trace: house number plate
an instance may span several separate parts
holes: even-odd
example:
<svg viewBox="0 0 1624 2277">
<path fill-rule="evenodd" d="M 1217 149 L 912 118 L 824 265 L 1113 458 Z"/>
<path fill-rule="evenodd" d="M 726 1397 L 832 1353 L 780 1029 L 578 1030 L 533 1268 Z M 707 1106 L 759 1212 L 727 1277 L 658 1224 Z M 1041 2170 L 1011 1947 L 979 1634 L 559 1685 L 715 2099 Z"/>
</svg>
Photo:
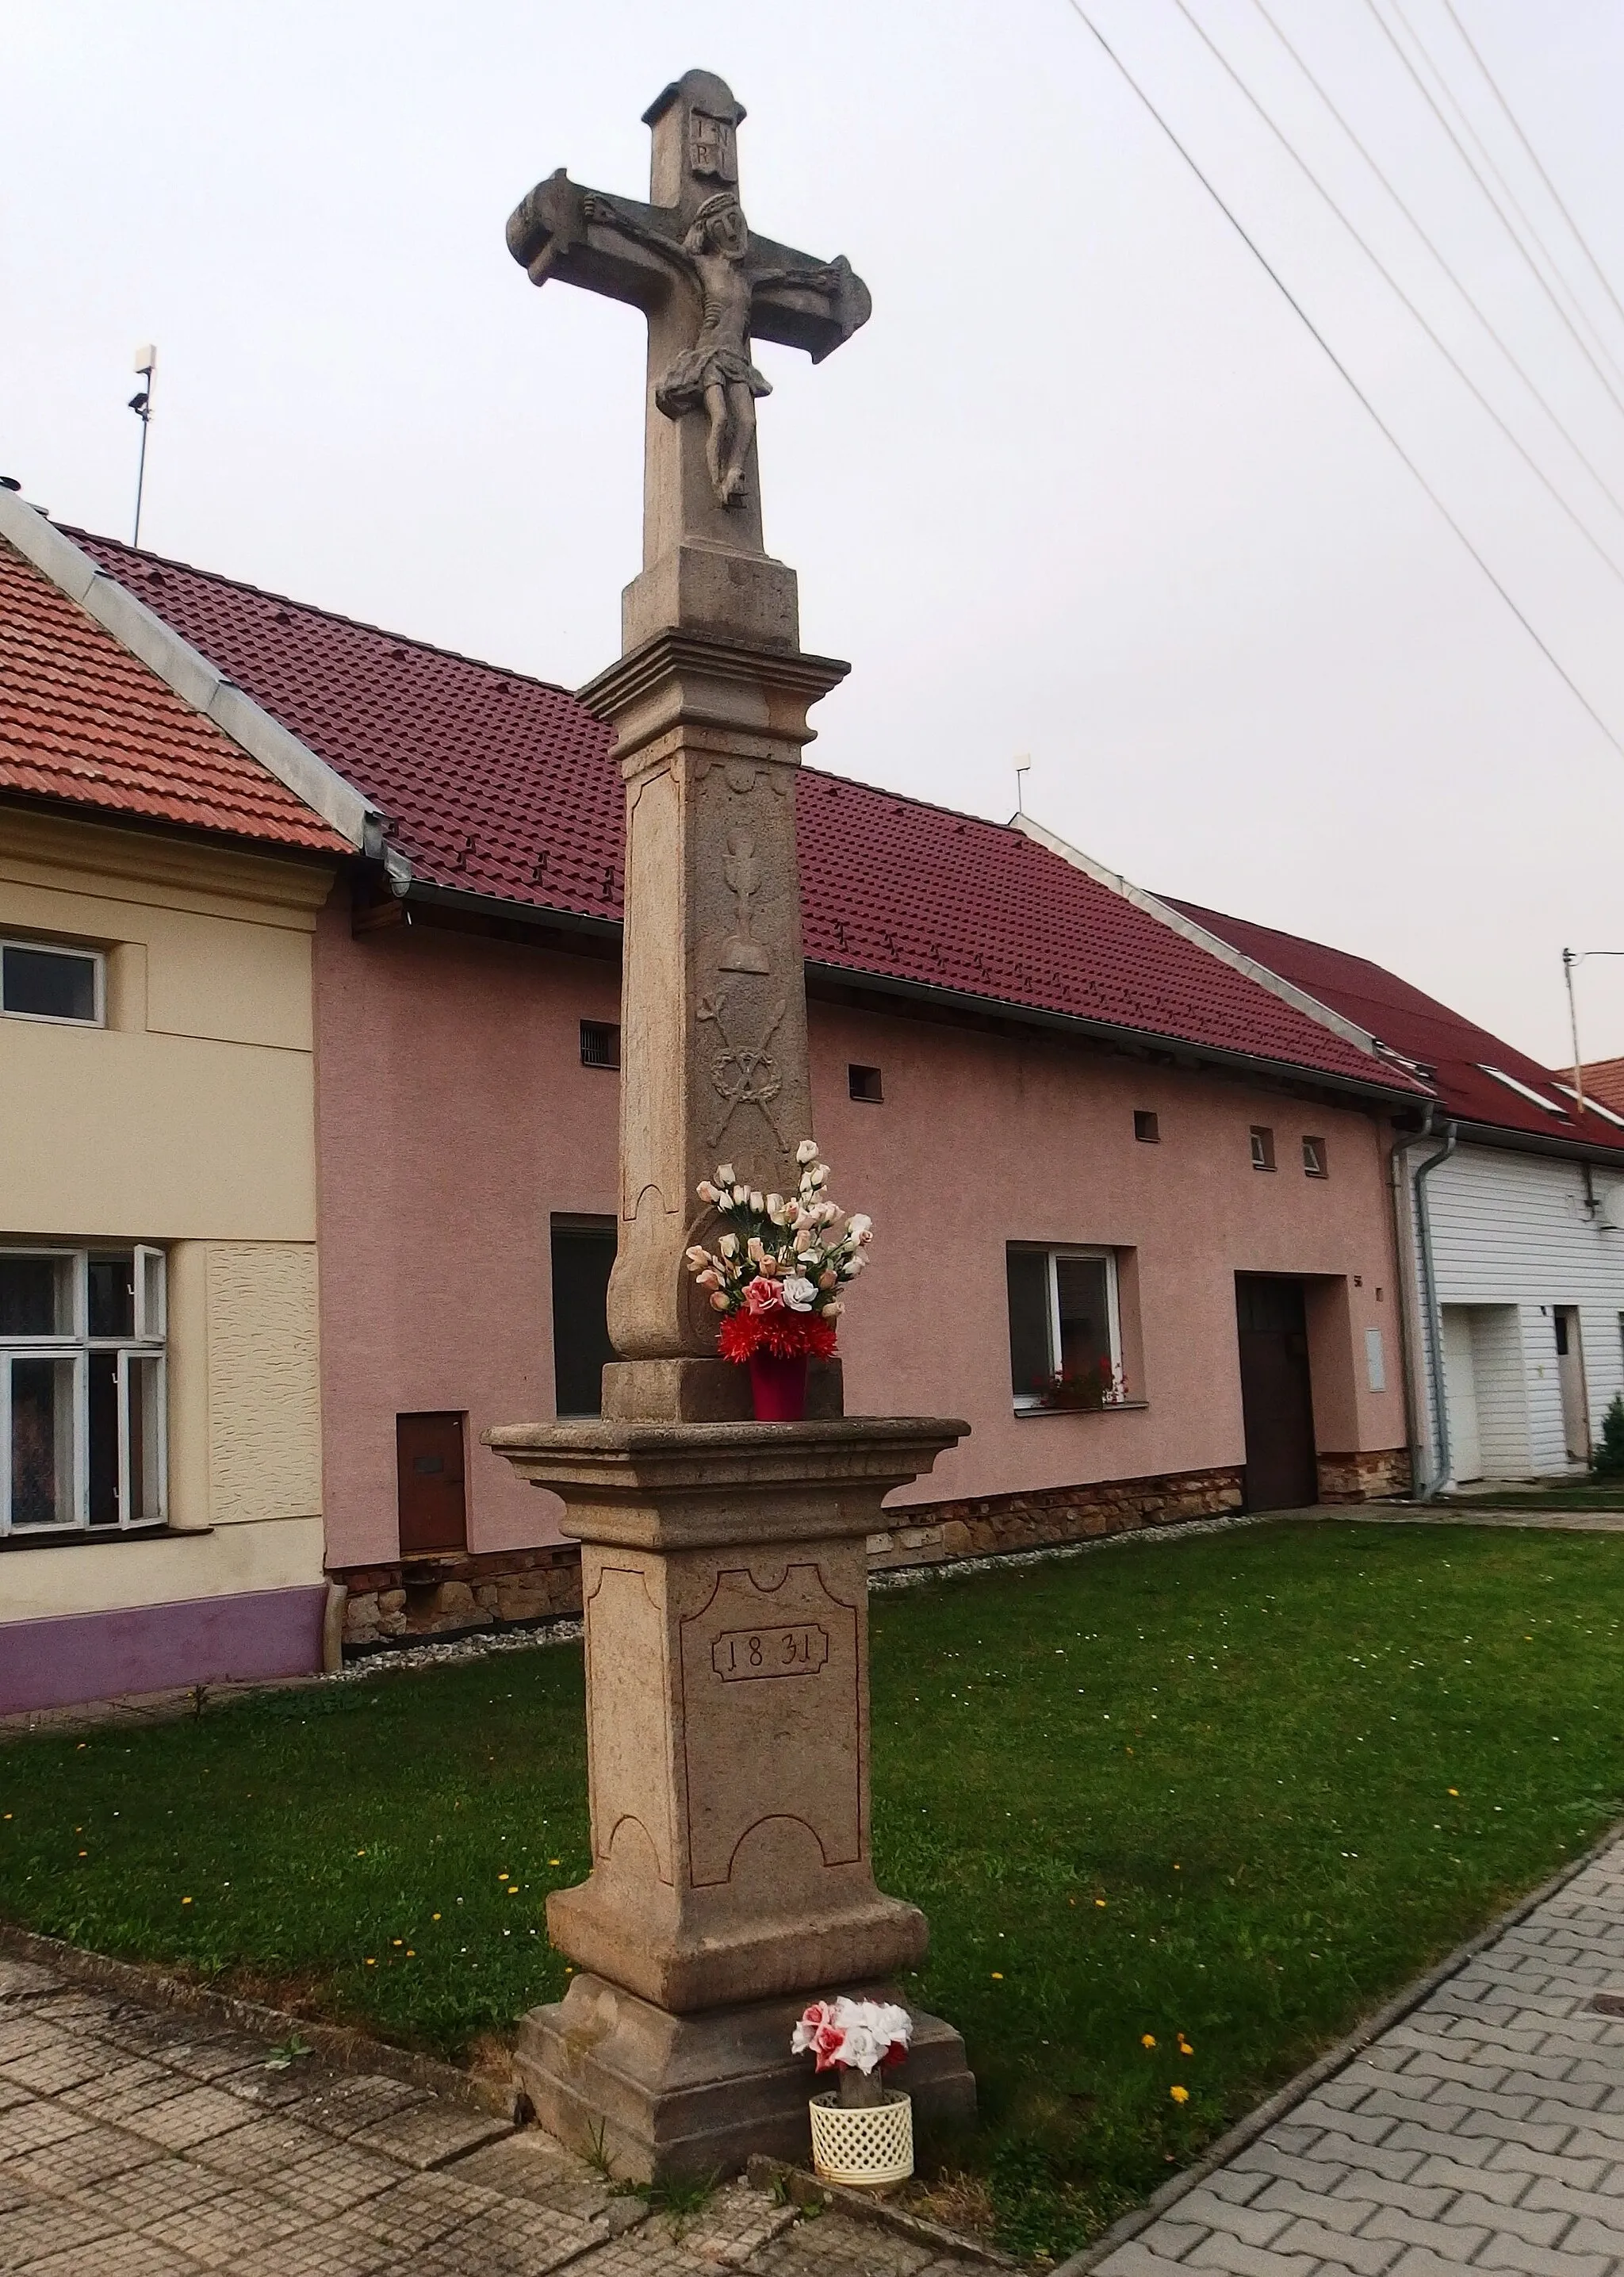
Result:
<svg viewBox="0 0 1624 2277">
<path fill-rule="evenodd" d="M 828 1634 L 819 1624 L 805 1624 L 724 1632 L 713 1642 L 711 1655 L 713 1668 L 725 1682 L 814 1673 L 822 1669 L 830 1656 Z"/>
</svg>

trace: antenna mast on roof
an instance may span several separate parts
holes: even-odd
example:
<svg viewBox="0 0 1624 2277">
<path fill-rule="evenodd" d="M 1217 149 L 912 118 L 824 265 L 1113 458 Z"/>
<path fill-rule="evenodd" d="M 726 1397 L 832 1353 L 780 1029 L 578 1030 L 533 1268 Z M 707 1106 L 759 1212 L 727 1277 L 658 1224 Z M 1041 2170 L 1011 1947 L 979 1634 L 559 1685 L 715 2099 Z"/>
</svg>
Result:
<svg viewBox="0 0 1624 2277">
<path fill-rule="evenodd" d="M 1023 796 L 1024 786 L 1023 778 L 1030 772 L 1031 762 L 1029 754 L 1017 756 L 1013 763 L 1017 792 L 1017 816 L 1024 814 Z"/>
<path fill-rule="evenodd" d="M 129 400 L 129 406 L 140 421 L 141 431 L 132 545 L 139 549 L 140 531 L 153 381 L 156 361 L 156 346 L 147 343 L 135 351 L 133 369 L 146 384 Z"/>
</svg>

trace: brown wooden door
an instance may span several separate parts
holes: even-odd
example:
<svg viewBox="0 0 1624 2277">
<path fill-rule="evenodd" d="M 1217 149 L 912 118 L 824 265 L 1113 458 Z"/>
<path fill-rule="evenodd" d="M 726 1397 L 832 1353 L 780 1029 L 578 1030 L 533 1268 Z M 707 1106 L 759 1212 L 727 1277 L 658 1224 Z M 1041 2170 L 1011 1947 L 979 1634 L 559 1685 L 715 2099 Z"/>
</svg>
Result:
<svg viewBox="0 0 1624 2277">
<path fill-rule="evenodd" d="M 1245 1493 L 1248 1511 L 1302 1507 L 1318 1499 L 1310 1375 L 1301 1282 L 1286 1277 L 1236 1275 L 1236 1297 L 1246 1458 Z"/>
<path fill-rule="evenodd" d="M 466 1550 L 467 1541 L 463 1417 L 457 1412 L 404 1413 L 397 1416 L 398 1486 L 400 1551 L 402 1556 Z"/>
</svg>

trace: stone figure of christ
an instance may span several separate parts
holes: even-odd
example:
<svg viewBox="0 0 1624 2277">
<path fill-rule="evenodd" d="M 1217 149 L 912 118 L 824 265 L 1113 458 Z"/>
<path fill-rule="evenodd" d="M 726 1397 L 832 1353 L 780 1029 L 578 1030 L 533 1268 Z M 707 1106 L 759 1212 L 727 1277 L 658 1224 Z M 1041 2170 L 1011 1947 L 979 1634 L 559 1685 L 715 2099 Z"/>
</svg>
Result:
<svg viewBox="0 0 1624 2277">
<path fill-rule="evenodd" d="M 708 420 L 707 463 L 715 495 L 725 507 L 744 502 L 744 472 L 755 430 L 755 399 L 771 393 L 770 384 L 752 362 L 749 351 L 753 293 L 756 289 L 785 283 L 835 293 L 842 283 L 840 267 L 747 270 L 750 234 L 736 195 L 725 190 L 702 204 L 679 244 L 645 225 L 596 192 L 585 194 L 586 218 L 615 228 L 688 277 L 698 287 L 703 310 L 695 345 L 680 354 L 656 385 L 656 407 L 672 421 L 702 408 Z"/>
</svg>

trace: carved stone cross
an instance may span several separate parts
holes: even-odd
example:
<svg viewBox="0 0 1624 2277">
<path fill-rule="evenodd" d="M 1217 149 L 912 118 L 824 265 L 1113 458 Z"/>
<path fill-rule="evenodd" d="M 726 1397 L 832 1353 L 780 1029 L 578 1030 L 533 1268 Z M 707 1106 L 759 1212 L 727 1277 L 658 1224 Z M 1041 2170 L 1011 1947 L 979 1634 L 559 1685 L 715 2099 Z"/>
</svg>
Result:
<svg viewBox="0 0 1624 2277">
<path fill-rule="evenodd" d="M 627 802 L 618 1232 L 601 1419 L 513 1426 L 484 1435 L 525 1478 L 563 1496 L 565 1532 L 581 1541 L 593 1861 L 587 1880 L 549 1899 L 549 1935 L 574 1966 L 567 1997 L 524 2020 L 517 2063 L 543 2124 L 634 2179 L 732 2171 L 755 2152 L 804 2159 L 811 2073 L 789 2050 L 791 2024 L 815 1995 L 894 1984 L 923 1957 L 923 1916 L 876 1887 L 869 1840 L 866 1547 L 887 1492 L 918 1475 L 968 1428 L 956 1420 L 844 1417 L 839 1361 L 822 1363 L 803 1423 L 753 1420 L 747 1372 L 717 1356 L 716 1317 L 684 1263 L 687 1245 L 722 1230 L 695 1189 L 725 1161 L 729 1184 L 793 1192 L 797 1144 L 813 1130 L 795 824 L 797 779 L 810 708 L 847 668 L 799 649 L 793 573 L 763 553 L 755 469 L 754 334 L 826 354 L 869 316 L 869 295 L 844 260 L 826 264 L 750 236 L 738 202 L 735 131 L 743 113 L 719 79 L 691 72 L 654 104 L 651 202 L 610 200 L 554 174 L 512 216 L 507 241 L 536 283 L 552 275 L 642 307 L 649 322 L 644 569 L 625 595 L 623 656 L 579 692 L 612 728 Z M 975 2094 L 959 2035 L 944 2021 L 918 2014 L 905 2084 L 922 2121 L 963 2127 Z"/>
<path fill-rule="evenodd" d="M 736 130 L 746 113 L 719 77 L 695 70 L 666 88 L 645 115 L 653 140 L 649 202 L 611 198 L 573 184 L 561 168 L 528 194 L 508 221 L 507 244 L 537 286 L 557 278 L 642 308 L 649 323 L 643 572 L 625 595 L 624 645 L 628 651 L 661 627 L 691 627 L 797 646 L 794 575 L 764 553 L 755 444 L 755 401 L 770 389 L 750 359 L 753 336 L 800 347 L 820 362 L 869 318 L 871 299 L 843 255 L 829 263 L 753 234 L 740 206 Z"/>
</svg>

